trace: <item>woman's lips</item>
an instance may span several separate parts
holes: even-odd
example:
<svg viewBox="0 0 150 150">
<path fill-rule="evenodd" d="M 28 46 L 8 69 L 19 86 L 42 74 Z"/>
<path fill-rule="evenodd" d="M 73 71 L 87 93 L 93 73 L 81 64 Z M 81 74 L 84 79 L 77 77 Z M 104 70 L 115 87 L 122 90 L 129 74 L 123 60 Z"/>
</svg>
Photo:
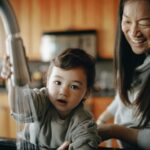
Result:
<svg viewBox="0 0 150 150">
<path fill-rule="evenodd" d="M 139 45 L 137 44 L 142 44 L 147 40 L 143 37 L 139 38 L 136 38 L 130 37 L 130 41 L 132 44 L 136 44 Z"/>
<path fill-rule="evenodd" d="M 141 39 L 142 40 L 138 40 L 132 39 L 131 41 L 133 42 L 131 43 L 138 44 L 144 43 L 145 40 Z"/>
<path fill-rule="evenodd" d="M 130 45 L 136 47 L 143 47 L 145 45 L 146 41 L 145 39 L 137 39 L 139 40 L 135 39 L 130 39 Z"/>
</svg>

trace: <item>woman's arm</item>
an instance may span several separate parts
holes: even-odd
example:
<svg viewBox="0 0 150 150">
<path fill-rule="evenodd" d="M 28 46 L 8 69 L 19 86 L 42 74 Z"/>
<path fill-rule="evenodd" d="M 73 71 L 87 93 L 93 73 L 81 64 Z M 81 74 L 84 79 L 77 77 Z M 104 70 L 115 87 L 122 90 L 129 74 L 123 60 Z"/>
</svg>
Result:
<svg viewBox="0 0 150 150">
<path fill-rule="evenodd" d="M 102 125 L 98 126 L 98 130 L 99 134 L 102 138 L 104 140 L 106 140 L 114 138 L 125 141 L 132 144 L 137 145 L 137 139 L 138 131 L 137 129 L 127 128 L 124 126 L 113 124 L 104 124 L 106 125 Z"/>
<path fill-rule="evenodd" d="M 98 125 L 103 124 L 110 120 L 111 119 L 113 119 L 115 115 L 118 105 L 118 95 L 116 95 L 114 99 L 111 103 L 110 105 L 109 103 L 109 105 L 103 113 L 101 114 L 100 115 L 97 120 L 97 123 Z"/>
<path fill-rule="evenodd" d="M 148 129 L 143 129 L 139 130 L 138 135 L 137 142 L 140 147 L 146 150 L 149 150 L 150 148 L 150 127 L 149 129 L 147 128 Z"/>
<path fill-rule="evenodd" d="M 96 122 L 97 124 L 98 125 L 106 123 L 106 122 L 114 117 L 114 115 L 108 111 L 106 109 L 98 118 Z"/>
<path fill-rule="evenodd" d="M 114 138 L 118 139 L 136 147 L 142 148 L 142 149 L 146 150 L 150 149 L 150 141 L 149 143 L 150 135 L 150 129 L 142 129 L 128 128 L 122 125 L 111 124 L 107 124 L 103 125 L 103 124 L 99 126 L 98 127 L 99 134 L 102 138 L 102 140 L 106 140 Z"/>
</svg>

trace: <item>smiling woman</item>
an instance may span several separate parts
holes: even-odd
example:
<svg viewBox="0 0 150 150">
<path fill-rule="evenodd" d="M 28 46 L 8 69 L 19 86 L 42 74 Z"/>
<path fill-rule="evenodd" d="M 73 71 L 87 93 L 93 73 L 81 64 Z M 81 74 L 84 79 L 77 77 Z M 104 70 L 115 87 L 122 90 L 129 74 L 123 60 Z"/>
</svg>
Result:
<svg viewBox="0 0 150 150">
<path fill-rule="evenodd" d="M 98 120 L 99 128 L 99 133 L 102 137 L 103 140 L 114 138 L 118 139 L 120 146 L 129 149 L 139 149 L 150 150 L 150 144 L 149 140 L 150 136 L 150 93 L 149 95 L 150 87 L 150 25 L 150 0 L 120 0 L 120 4 L 118 18 L 118 29 L 116 41 L 115 54 L 115 69 L 116 91 L 116 95 L 113 101 L 108 107 L 100 116 Z M 114 118 L 115 121 L 114 124 L 105 124 L 110 118 Z"/>
<path fill-rule="evenodd" d="M 138 2 L 130 2 L 130 1 L 126 3 L 126 8 L 125 6 L 122 20 L 122 30 L 133 51 L 136 54 L 140 54 L 144 53 L 149 52 L 150 42 L 150 34 L 149 36 L 150 30 L 150 13 L 149 15 L 150 6 L 146 4 L 149 2 L 145 1 L 142 0 L 140 6 Z M 137 14 L 138 9 L 139 10 L 144 10 L 142 11 L 141 11 Z M 134 3 L 134 5 L 131 4 Z"/>
</svg>

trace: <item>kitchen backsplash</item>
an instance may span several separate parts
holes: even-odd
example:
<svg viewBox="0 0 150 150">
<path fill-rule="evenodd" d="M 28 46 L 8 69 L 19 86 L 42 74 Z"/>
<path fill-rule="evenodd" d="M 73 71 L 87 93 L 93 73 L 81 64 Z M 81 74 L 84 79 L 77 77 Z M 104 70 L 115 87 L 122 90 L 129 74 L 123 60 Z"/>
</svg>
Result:
<svg viewBox="0 0 150 150">
<path fill-rule="evenodd" d="M 114 86 L 113 69 L 113 60 L 99 60 L 101 61 L 97 61 L 96 66 L 96 79 L 94 88 L 93 93 L 94 95 L 101 96 L 113 96 L 114 94 Z M 47 62 L 34 61 L 30 61 L 29 63 L 29 67 L 30 69 L 32 82 L 31 83 L 31 87 L 39 87 L 45 86 L 46 82 L 46 73 L 48 69 L 49 65 L 49 63 Z"/>
<path fill-rule="evenodd" d="M 114 94 L 114 86 L 113 69 L 113 60 L 109 59 L 111 60 L 103 59 L 105 60 L 100 60 L 96 62 L 96 76 L 95 85 L 92 94 L 95 96 L 113 96 Z M 31 79 L 31 85 L 29 85 L 33 88 L 40 88 L 46 85 L 46 83 L 47 71 L 50 63 L 49 62 L 35 61 L 29 61 L 29 67 Z M 2 90 L 6 89 L 5 82 L 3 79 L 0 79 L 0 89 Z"/>
<path fill-rule="evenodd" d="M 114 91 L 115 93 L 114 86 L 114 79 L 113 64 L 113 60 L 111 59 L 107 60 L 109 59 L 102 59 L 104 60 L 97 61 L 96 66 L 96 74 L 95 89 L 93 94 L 97 96 L 114 96 Z"/>
</svg>

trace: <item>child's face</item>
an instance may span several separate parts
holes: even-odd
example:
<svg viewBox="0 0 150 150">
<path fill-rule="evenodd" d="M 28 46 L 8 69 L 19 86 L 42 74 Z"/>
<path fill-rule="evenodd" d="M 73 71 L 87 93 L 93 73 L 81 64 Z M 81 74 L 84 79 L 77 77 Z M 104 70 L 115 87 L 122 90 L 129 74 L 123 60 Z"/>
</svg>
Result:
<svg viewBox="0 0 150 150">
<path fill-rule="evenodd" d="M 62 118 L 68 115 L 72 109 L 74 109 L 81 101 L 86 95 L 87 93 L 87 80 L 86 75 L 83 69 L 81 68 L 77 68 L 69 70 L 65 70 L 54 66 L 51 71 L 51 74 L 49 78 L 47 86 L 49 94 L 49 98 L 52 103 L 58 111 Z"/>
</svg>

